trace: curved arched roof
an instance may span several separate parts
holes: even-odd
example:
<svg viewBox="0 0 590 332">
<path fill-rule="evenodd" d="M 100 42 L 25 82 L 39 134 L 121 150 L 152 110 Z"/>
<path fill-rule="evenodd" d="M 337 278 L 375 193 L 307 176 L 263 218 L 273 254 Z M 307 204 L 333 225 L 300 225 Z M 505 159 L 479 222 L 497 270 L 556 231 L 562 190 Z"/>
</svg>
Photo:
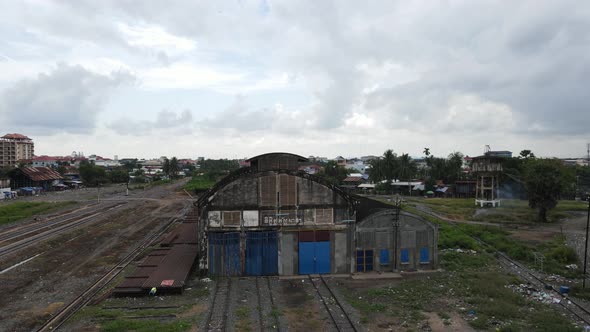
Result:
<svg viewBox="0 0 590 332">
<path fill-rule="evenodd" d="M 256 156 L 246 160 L 246 161 L 251 162 L 259 159 L 263 157 L 266 157 L 274 155 L 279 156 L 287 156 L 296 157 L 298 161 L 302 162 L 306 162 L 310 160 L 302 156 L 291 153 L 283 152 L 270 152 L 272 153 L 267 153 L 260 155 Z"/>
<path fill-rule="evenodd" d="M 201 194 L 195 203 L 196 206 L 201 207 L 209 203 L 211 197 L 217 192 L 230 183 L 243 176 L 268 173 L 268 171 L 257 171 L 249 167 L 245 167 L 232 172 L 215 184 L 212 188 Z M 348 194 L 339 187 L 331 184 L 321 177 L 315 176 L 302 171 L 280 170 L 279 173 L 286 174 L 303 178 L 308 179 L 323 185 L 329 188 L 337 193 L 341 196 L 348 202 L 353 205 L 356 200 L 356 195 Z"/>
</svg>

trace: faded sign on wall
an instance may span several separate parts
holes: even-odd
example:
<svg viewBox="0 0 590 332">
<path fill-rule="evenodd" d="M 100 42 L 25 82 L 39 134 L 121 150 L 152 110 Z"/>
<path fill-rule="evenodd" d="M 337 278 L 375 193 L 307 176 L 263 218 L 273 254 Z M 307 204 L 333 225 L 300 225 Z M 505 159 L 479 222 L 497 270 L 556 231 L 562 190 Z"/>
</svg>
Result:
<svg viewBox="0 0 590 332">
<path fill-rule="evenodd" d="M 221 211 L 210 211 L 208 212 L 208 216 L 209 226 L 212 227 L 220 227 L 221 225 Z"/>
<path fill-rule="evenodd" d="M 275 210 L 267 210 L 265 211 L 260 211 L 260 222 L 262 226 L 293 226 L 298 225 L 303 223 L 303 215 L 302 211 L 288 210 L 282 210 L 278 212 Z"/>
</svg>

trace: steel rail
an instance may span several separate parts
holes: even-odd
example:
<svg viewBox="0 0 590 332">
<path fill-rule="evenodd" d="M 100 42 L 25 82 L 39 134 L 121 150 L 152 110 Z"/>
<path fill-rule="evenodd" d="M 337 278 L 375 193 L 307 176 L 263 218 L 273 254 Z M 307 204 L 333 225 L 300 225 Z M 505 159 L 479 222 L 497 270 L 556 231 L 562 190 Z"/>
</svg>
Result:
<svg viewBox="0 0 590 332">
<path fill-rule="evenodd" d="M 69 211 L 65 213 L 57 215 L 53 215 L 46 219 L 28 223 L 24 224 L 16 224 L 0 232 L 0 242 L 6 241 L 18 236 L 12 234 L 19 234 L 23 235 L 30 231 L 33 231 L 37 229 L 41 229 L 43 226 L 52 225 L 59 222 L 65 220 L 59 218 L 72 219 L 78 217 L 85 214 L 90 214 L 92 211 L 89 212 L 84 210 L 90 209 L 94 204 L 89 204 L 75 210 Z"/>
<path fill-rule="evenodd" d="M 28 247 L 41 241 L 49 239 L 55 236 L 63 234 L 78 227 L 95 221 L 97 218 L 105 212 L 96 212 L 94 213 L 80 218 L 64 225 L 60 225 L 42 232 L 4 246 L 0 247 L 0 258 Z M 122 204 L 110 209 L 111 210 L 122 205 Z"/>
<path fill-rule="evenodd" d="M 30 234 L 36 233 L 44 229 L 55 227 L 62 224 L 72 221 L 76 221 L 94 214 L 100 210 L 98 209 L 92 209 L 94 210 L 81 212 L 77 211 L 66 214 L 67 215 L 75 213 L 79 213 L 78 215 L 59 220 L 59 217 L 55 217 L 47 220 L 28 225 L 7 230 L 7 231 L 0 233 L 0 243 L 4 242 L 8 242 Z M 106 212 L 125 204 L 125 203 L 122 204 L 116 204 L 107 208 Z"/>
<path fill-rule="evenodd" d="M 168 222 L 146 238 L 117 264 L 100 278 L 86 289 L 85 291 L 64 307 L 50 319 L 43 324 L 37 331 L 40 332 L 55 331 L 64 324 L 67 320 L 91 301 L 93 297 L 97 294 L 142 252 L 151 245 L 163 234 L 180 218 L 188 213 L 189 206 L 187 206 L 169 220 Z"/>
<path fill-rule="evenodd" d="M 204 329 L 207 331 L 225 331 L 227 322 L 229 308 L 231 287 L 232 283 L 232 277 L 226 277 L 222 279 L 225 281 L 225 286 L 221 287 L 221 280 L 216 282 L 216 289 L 214 294 L 212 303 L 205 322 Z M 219 301 L 220 297 L 220 292 L 222 288 L 226 290 L 224 302 L 221 305 L 223 305 L 221 312 L 216 312 L 216 305 L 220 305 L 218 301 Z M 220 316 L 219 322 L 219 326 L 211 326 L 213 319 L 213 312 Z"/>
<path fill-rule="evenodd" d="M 271 306 L 271 310 L 275 310 L 276 309 L 275 305 L 274 298 L 271 285 L 270 278 L 268 277 L 266 277 L 268 289 L 269 289 L 270 298 Z M 280 331 L 280 321 L 278 315 L 273 313 L 274 319 L 275 319 L 276 327 L 277 331 Z"/>
<path fill-rule="evenodd" d="M 339 331 L 344 331 L 349 327 L 344 327 L 339 324 L 327 303 L 327 300 L 321 293 L 318 286 L 311 275 L 308 275 L 309 278 L 318 295 L 319 295 L 322 302 L 331 319 L 334 324 L 335 328 Z M 325 287 L 327 288 L 329 292 L 331 297 L 334 298 L 334 302 L 342 312 L 353 331 L 357 332 L 357 329 L 348 315 L 348 314 L 334 295 L 334 294 L 323 278 L 322 278 L 320 274 L 320 279 Z"/>
</svg>

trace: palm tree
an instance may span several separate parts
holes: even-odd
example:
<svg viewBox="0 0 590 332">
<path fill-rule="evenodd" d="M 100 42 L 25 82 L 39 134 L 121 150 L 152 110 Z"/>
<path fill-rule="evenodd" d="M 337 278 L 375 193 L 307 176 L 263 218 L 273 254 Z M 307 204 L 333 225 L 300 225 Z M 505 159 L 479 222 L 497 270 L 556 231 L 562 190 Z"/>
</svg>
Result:
<svg viewBox="0 0 590 332">
<path fill-rule="evenodd" d="M 416 173 L 417 167 L 415 163 L 409 155 L 410 154 L 402 154 L 398 159 L 398 170 L 399 178 L 402 179 L 408 180 L 412 179 L 415 175 Z"/>
<path fill-rule="evenodd" d="M 171 168 L 170 161 L 168 158 L 164 158 L 163 167 L 162 165 L 162 170 L 164 174 L 165 175 L 169 177 L 170 175 Z"/>
<path fill-rule="evenodd" d="M 170 161 L 170 172 L 172 177 L 174 178 L 178 175 L 179 169 L 180 171 L 178 159 L 176 157 L 172 157 L 172 158 Z"/>
</svg>

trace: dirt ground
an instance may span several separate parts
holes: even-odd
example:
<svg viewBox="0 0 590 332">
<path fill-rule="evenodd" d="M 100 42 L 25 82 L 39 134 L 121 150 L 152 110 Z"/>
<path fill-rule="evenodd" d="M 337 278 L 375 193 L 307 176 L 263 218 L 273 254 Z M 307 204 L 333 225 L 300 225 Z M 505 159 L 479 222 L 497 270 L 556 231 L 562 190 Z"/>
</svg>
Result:
<svg viewBox="0 0 590 332">
<path fill-rule="evenodd" d="M 144 191 L 135 191 L 129 196 L 124 196 L 124 191 L 117 187 L 103 190 L 103 204 L 109 204 L 108 200 L 120 200 L 128 203 L 115 210 L 108 212 L 97 221 L 33 247 L 26 248 L 11 257 L 0 260 L 0 266 L 8 266 L 35 256 L 32 260 L 0 275 L 0 331 L 29 331 L 35 329 L 66 303 L 68 303 L 111 268 L 128 253 L 149 233 L 165 223 L 189 202 L 185 195 L 174 193 L 183 182 L 179 182 L 172 185 L 160 186 Z M 33 200 L 86 200 L 91 193 L 86 190 L 50 194 L 29 198 Z"/>
</svg>

